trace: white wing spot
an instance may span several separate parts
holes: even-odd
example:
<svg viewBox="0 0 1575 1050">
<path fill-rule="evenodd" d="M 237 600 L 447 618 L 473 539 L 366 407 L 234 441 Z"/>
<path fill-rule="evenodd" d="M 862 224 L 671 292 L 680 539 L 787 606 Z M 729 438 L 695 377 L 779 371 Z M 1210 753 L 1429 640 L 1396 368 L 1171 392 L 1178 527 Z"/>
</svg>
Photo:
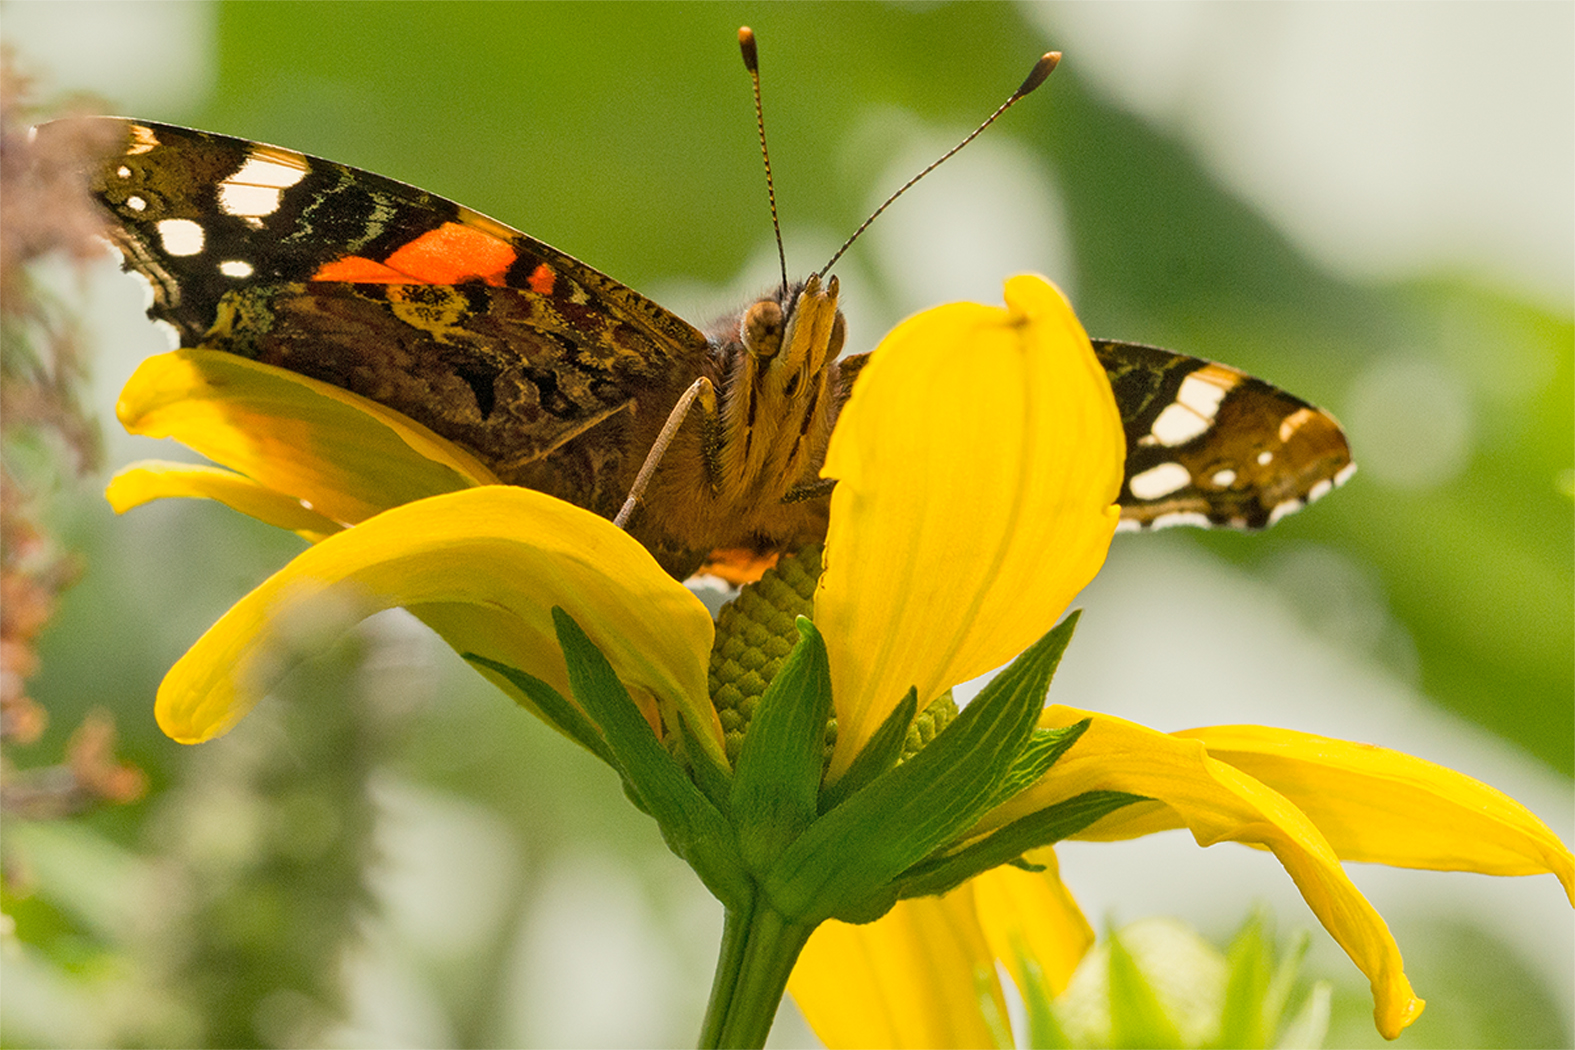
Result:
<svg viewBox="0 0 1575 1050">
<path fill-rule="evenodd" d="M 1225 488 L 1230 486 L 1236 480 L 1237 474 L 1233 469 L 1225 468 L 1214 473 L 1210 479 L 1212 484 L 1219 488 Z"/>
<path fill-rule="evenodd" d="M 123 179 L 130 178 L 132 174 L 131 169 L 125 165 L 121 165 L 117 167 L 115 174 L 118 178 Z"/>
<path fill-rule="evenodd" d="M 245 219 L 253 219 L 269 215 L 276 211 L 281 203 L 283 190 L 293 186 L 306 176 L 305 163 L 287 154 L 282 154 L 277 158 L 263 156 L 255 153 L 244 162 L 240 168 L 220 185 L 218 193 L 220 207 L 227 214 Z"/>
<path fill-rule="evenodd" d="M 1305 505 L 1301 499 L 1292 499 L 1283 502 L 1274 507 L 1271 511 L 1268 518 L 1268 524 L 1272 526 L 1284 517 L 1299 510 Z"/>
<path fill-rule="evenodd" d="M 218 267 L 219 271 L 225 276 L 238 279 L 250 278 L 255 272 L 253 265 L 243 260 L 228 260 L 220 263 Z"/>
<path fill-rule="evenodd" d="M 137 156 L 145 154 L 158 147 L 159 143 L 155 130 L 149 126 L 135 123 L 128 126 L 133 140 L 125 152 L 125 156 Z M 131 174 L 128 168 L 127 175 Z"/>
<path fill-rule="evenodd" d="M 1176 402 L 1189 408 L 1200 416 L 1212 421 L 1224 396 L 1236 384 L 1233 376 L 1229 385 L 1222 385 L 1217 378 L 1209 377 L 1207 370 L 1186 376 L 1178 389 Z"/>
<path fill-rule="evenodd" d="M 167 219 L 157 222 L 157 228 L 164 251 L 170 255 L 179 257 L 199 254 L 204 249 L 205 237 L 202 227 L 194 221 L 186 219 Z"/>
<path fill-rule="evenodd" d="M 227 214 L 242 218 L 251 218 L 269 215 L 278 209 L 281 199 L 281 190 L 271 187 L 243 185 L 226 182 L 219 187 L 218 196 L 221 209 Z"/>
<path fill-rule="evenodd" d="M 1257 457 L 1257 463 L 1261 466 L 1267 466 L 1273 459 L 1273 452 L 1266 450 L 1260 452 Z"/>
<path fill-rule="evenodd" d="M 1279 437 L 1282 442 L 1288 442 L 1295 433 L 1305 425 L 1318 418 L 1319 414 L 1310 408 L 1302 408 L 1288 416 L 1281 422 L 1279 429 Z"/>
<path fill-rule="evenodd" d="M 1154 529 L 1160 529 L 1180 526 L 1211 527 L 1212 523 L 1206 515 L 1200 512 L 1192 511 L 1185 511 L 1160 515 L 1151 521 L 1150 527 Z"/>
<path fill-rule="evenodd" d="M 130 196 L 125 202 L 127 207 L 134 211 L 139 212 L 146 210 L 147 204 L 146 200 L 139 196 Z"/>
<path fill-rule="evenodd" d="M 1357 465 L 1353 462 L 1343 467 L 1334 477 L 1333 481 L 1335 486 L 1343 485 L 1357 470 Z"/>
<path fill-rule="evenodd" d="M 1306 499 L 1309 504 L 1325 495 L 1334 487 L 1332 479 L 1323 479 L 1314 484 L 1308 491 Z"/>
<path fill-rule="evenodd" d="M 1212 423 L 1212 418 L 1201 416 L 1190 408 L 1177 402 L 1169 405 L 1157 416 L 1151 428 L 1151 436 L 1164 446 L 1173 447 L 1184 444 L 1208 430 Z"/>
<path fill-rule="evenodd" d="M 1187 469 L 1176 462 L 1166 462 L 1155 466 L 1132 477 L 1129 481 L 1129 488 L 1135 498 L 1145 500 L 1153 500 L 1167 496 L 1190 484 L 1191 476 Z"/>
<path fill-rule="evenodd" d="M 1171 447 L 1183 444 L 1206 432 L 1213 423 L 1221 402 L 1230 389 L 1236 385 L 1237 378 L 1233 375 L 1218 375 L 1206 368 L 1184 378 L 1179 386 L 1175 401 L 1160 412 L 1151 428 L 1151 436 L 1164 446 Z"/>
</svg>

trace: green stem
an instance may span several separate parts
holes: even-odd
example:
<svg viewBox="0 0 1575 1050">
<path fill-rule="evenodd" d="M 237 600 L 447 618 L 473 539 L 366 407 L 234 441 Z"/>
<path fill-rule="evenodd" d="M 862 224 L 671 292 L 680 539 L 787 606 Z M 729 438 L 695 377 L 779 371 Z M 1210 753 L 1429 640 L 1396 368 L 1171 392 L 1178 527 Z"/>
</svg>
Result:
<svg viewBox="0 0 1575 1050">
<path fill-rule="evenodd" d="M 754 903 L 753 897 L 745 908 L 740 910 L 726 909 L 719 956 L 706 1013 L 697 1045 L 703 1050 L 719 1047 L 721 1035 L 736 988 L 743 961 Z"/>
<path fill-rule="evenodd" d="M 745 910 L 728 910 L 725 920 L 721 951 L 710 1000 L 699 1041 L 702 1050 L 723 1047 L 762 1047 L 769 1032 L 791 971 L 813 928 L 789 923 L 757 899 Z"/>
</svg>

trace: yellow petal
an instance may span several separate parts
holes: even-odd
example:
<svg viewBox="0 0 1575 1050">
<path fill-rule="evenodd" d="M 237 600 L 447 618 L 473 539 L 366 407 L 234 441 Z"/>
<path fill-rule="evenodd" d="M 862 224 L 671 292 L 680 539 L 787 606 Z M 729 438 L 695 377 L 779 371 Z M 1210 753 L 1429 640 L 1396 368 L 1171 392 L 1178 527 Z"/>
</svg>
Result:
<svg viewBox="0 0 1575 1050">
<path fill-rule="evenodd" d="M 1369 979 L 1375 999 L 1375 1024 L 1385 1038 L 1394 1038 L 1419 1015 L 1425 1003 L 1415 995 L 1405 975 L 1399 950 L 1382 918 L 1345 875 L 1336 854 L 1308 817 L 1285 797 L 1232 766 L 1209 756 L 1201 741 L 1182 739 L 1115 718 L 1057 706 L 1046 709 L 1039 722 L 1043 728 L 1061 727 L 1092 717 L 1090 728 L 1041 781 L 990 815 L 986 826 L 995 826 L 1090 790 L 1117 790 L 1149 796 L 1170 807 L 1202 846 L 1233 840 L 1270 849 L 1289 873 L 1314 914 Z M 1122 810 L 1096 825 L 1120 822 Z"/>
<path fill-rule="evenodd" d="M 944 689 L 1003 664 L 1045 633 L 1102 564 L 1116 521 L 1125 440 L 1109 384 L 1079 323 L 1057 290 L 1041 278 L 1024 276 L 1006 283 L 1006 308 L 958 303 L 927 311 L 899 325 L 882 343 L 863 372 L 833 434 L 823 475 L 838 478 L 814 616 L 827 641 L 840 732 L 830 774 L 838 776 L 910 687 L 917 686 L 921 708 Z"/>
<path fill-rule="evenodd" d="M 828 920 L 813 932 L 791 975 L 788 988 L 809 1025 L 827 1047 L 981 1047 L 998 1045 L 1007 1016 L 991 950 L 978 924 L 971 888 L 966 884 L 943 897 L 923 897 L 901 901 L 881 919 L 861 926 Z"/>
<path fill-rule="evenodd" d="M 172 668 L 159 690 L 155 711 L 162 730 L 177 741 L 194 744 L 230 729 L 289 666 L 292 645 L 312 641 L 314 628 L 339 627 L 383 608 L 406 605 L 434 615 L 451 645 L 521 668 L 568 693 L 566 670 L 551 620 L 550 608 L 560 605 L 579 623 L 626 683 L 681 711 L 696 737 L 722 761 L 721 729 L 707 696 L 706 663 L 713 633 L 712 621 L 698 598 L 669 577 L 638 542 L 596 515 L 530 490 L 495 485 L 439 496 L 398 507 L 326 539 L 305 551 L 230 609 Z"/>
<path fill-rule="evenodd" d="M 1502 876 L 1554 873 L 1575 902 L 1575 858 L 1544 823 L 1511 797 L 1458 772 L 1393 750 L 1281 729 L 1238 725 L 1194 729 L 1172 735 L 1203 741 L 1210 754 L 1273 788 L 1306 813 L 1342 859 L 1438 870 L 1462 870 Z"/>
<path fill-rule="evenodd" d="M 160 461 L 143 461 L 121 469 L 110 481 L 104 496 L 118 514 L 156 499 L 171 497 L 202 498 L 212 499 L 270 525 L 296 532 L 313 543 L 340 529 L 338 524 L 306 507 L 297 499 L 287 496 L 232 471 L 205 465 Z"/>
<path fill-rule="evenodd" d="M 967 883 L 973 889 L 980 924 L 996 958 L 1004 963 L 1021 989 L 1030 978 L 1023 970 L 1024 961 L 1035 963 L 1051 997 L 1063 993 L 1076 967 L 1095 940 L 1095 933 L 1061 879 L 1054 849 L 1046 848 L 1029 852 L 1025 859 L 1046 869 L 1037 873 L 1006 865 L 981 873 Z"/>
<path fill-rule="evenodd" d="M 117 405 L 117 414 L 128 431 L 151 437 L 173 437 L 210 459 L 305 504 L 336 523 L 353 524 L 387 508 L 428 496 L 497 481 L 489 470 L 468 453 L 411 420 L 366 399 L 294 373 L 223 352 L 185 349 L 145 359 L 127 383 Z"/>
</svg>

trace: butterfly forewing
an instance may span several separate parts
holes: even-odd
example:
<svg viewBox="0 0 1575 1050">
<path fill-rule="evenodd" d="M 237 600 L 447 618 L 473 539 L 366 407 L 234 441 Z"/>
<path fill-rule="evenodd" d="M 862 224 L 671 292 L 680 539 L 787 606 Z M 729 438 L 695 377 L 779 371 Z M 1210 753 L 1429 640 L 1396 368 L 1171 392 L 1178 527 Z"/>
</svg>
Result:
<svg viewBox="0 0 1575 1050">
<path fill-rule="evenodd" d="M 151 122 L 90 118 L 122 129 L 123 152 L 97 170 L 92 187 L 114 217 L 110 232 L 131 268 L 153 284 L 152 317 L 174 326 L 181 345 L 226 350 L 315 377 L 382 403 L 473 449 L 506 477 L 623 410 L 640 394 L 659 394 L 669 378 L 687 383 L 704 369 L 709 346 L 700 331 L 598 271 L 493 219 L 404 183 L 278 147 Z"/>
<path fill-rule="evenodd" d="M 120 140 L 120 149 L 92 169 L 92 188 L 110 214 L 109 232 L 126 259 L 154 288 L 150 317 L 173 326 L 182 346 L 229 351 L 317 378 L 397 410 L 478 454 L 505 480 L 545 491 L 610 517 L 621 504 L 669 412 L 696 378 L 711 382 L 724 414 L 746 404 L 750 418 L 685 422 L 629 527 L 676 576 L 687 575 L 713 550 L 751 562 L 823 537 L 827 506 L 817 471 L 826 436 L 867 355 L 835 360 L 841 339 L 808 355 L 826 375 L 802 385 L 771 378 L 772 355 L 745 348 L 740 315 L 712 326 L 710 338 L 657 304 L 580 261 L 484 215 L 398 181 L 281 148 L 152 122 L 89 117 Z M 1353 470 L 1343 434 L 1332 418 L 1298 398 L 1231 368 L 1139 344 L 1095 341 L 1124 421 L 1129 455 L 1120 499 L 1124 527 L 1190 524 L 1258 528 L 1320 496 Z M 804 423 L 790 430 L 814 444 L 797 477 L 733 481 L 715 465 L 732 462 L 716 435 L 726 436 L 735 459 L 779 417 Z M 797 288 L 785 288 L 756 303 L 794 311 Z M 825 391 L 818 415 L 793 400 Z"/>
<path fill-rule="evenodd" d="M 1354 469 L 1348 445 L 1339 424 L 1327 413 L 1282 390 L 1228 366 L 1137 343 L 1094 340 L 1095 353 L 1108 374 L 1122 416 L 1127 444 L 1127 462 L 1120 499 L 1123 527 L 1138 528 L 1185 524 L 1251 529 L 1265 527 L 1342 483 Z"/>
</svg>

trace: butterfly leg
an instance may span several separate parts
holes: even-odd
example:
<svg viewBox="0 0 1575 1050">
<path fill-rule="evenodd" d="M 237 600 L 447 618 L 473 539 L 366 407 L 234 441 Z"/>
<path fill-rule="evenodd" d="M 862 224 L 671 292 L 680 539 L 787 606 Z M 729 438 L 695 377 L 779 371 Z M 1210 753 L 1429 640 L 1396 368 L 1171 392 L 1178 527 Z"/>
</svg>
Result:
<svg viewBox="0 0 1575 1050">
<path fill-rule="evenodd" d="M 718 455 L 718 411 L 715 387 L 707 377 L 700 377 L 685 390 L 675 405 L 642 464 L 623 506 L 612 521 L 617 527 L 624 528 L 647 487 L 656 469 L 697 399 L 702 413 L 703 443 L 709 472 L 713 480 L 720 474 L 716 462 Z"/>
</svg>

